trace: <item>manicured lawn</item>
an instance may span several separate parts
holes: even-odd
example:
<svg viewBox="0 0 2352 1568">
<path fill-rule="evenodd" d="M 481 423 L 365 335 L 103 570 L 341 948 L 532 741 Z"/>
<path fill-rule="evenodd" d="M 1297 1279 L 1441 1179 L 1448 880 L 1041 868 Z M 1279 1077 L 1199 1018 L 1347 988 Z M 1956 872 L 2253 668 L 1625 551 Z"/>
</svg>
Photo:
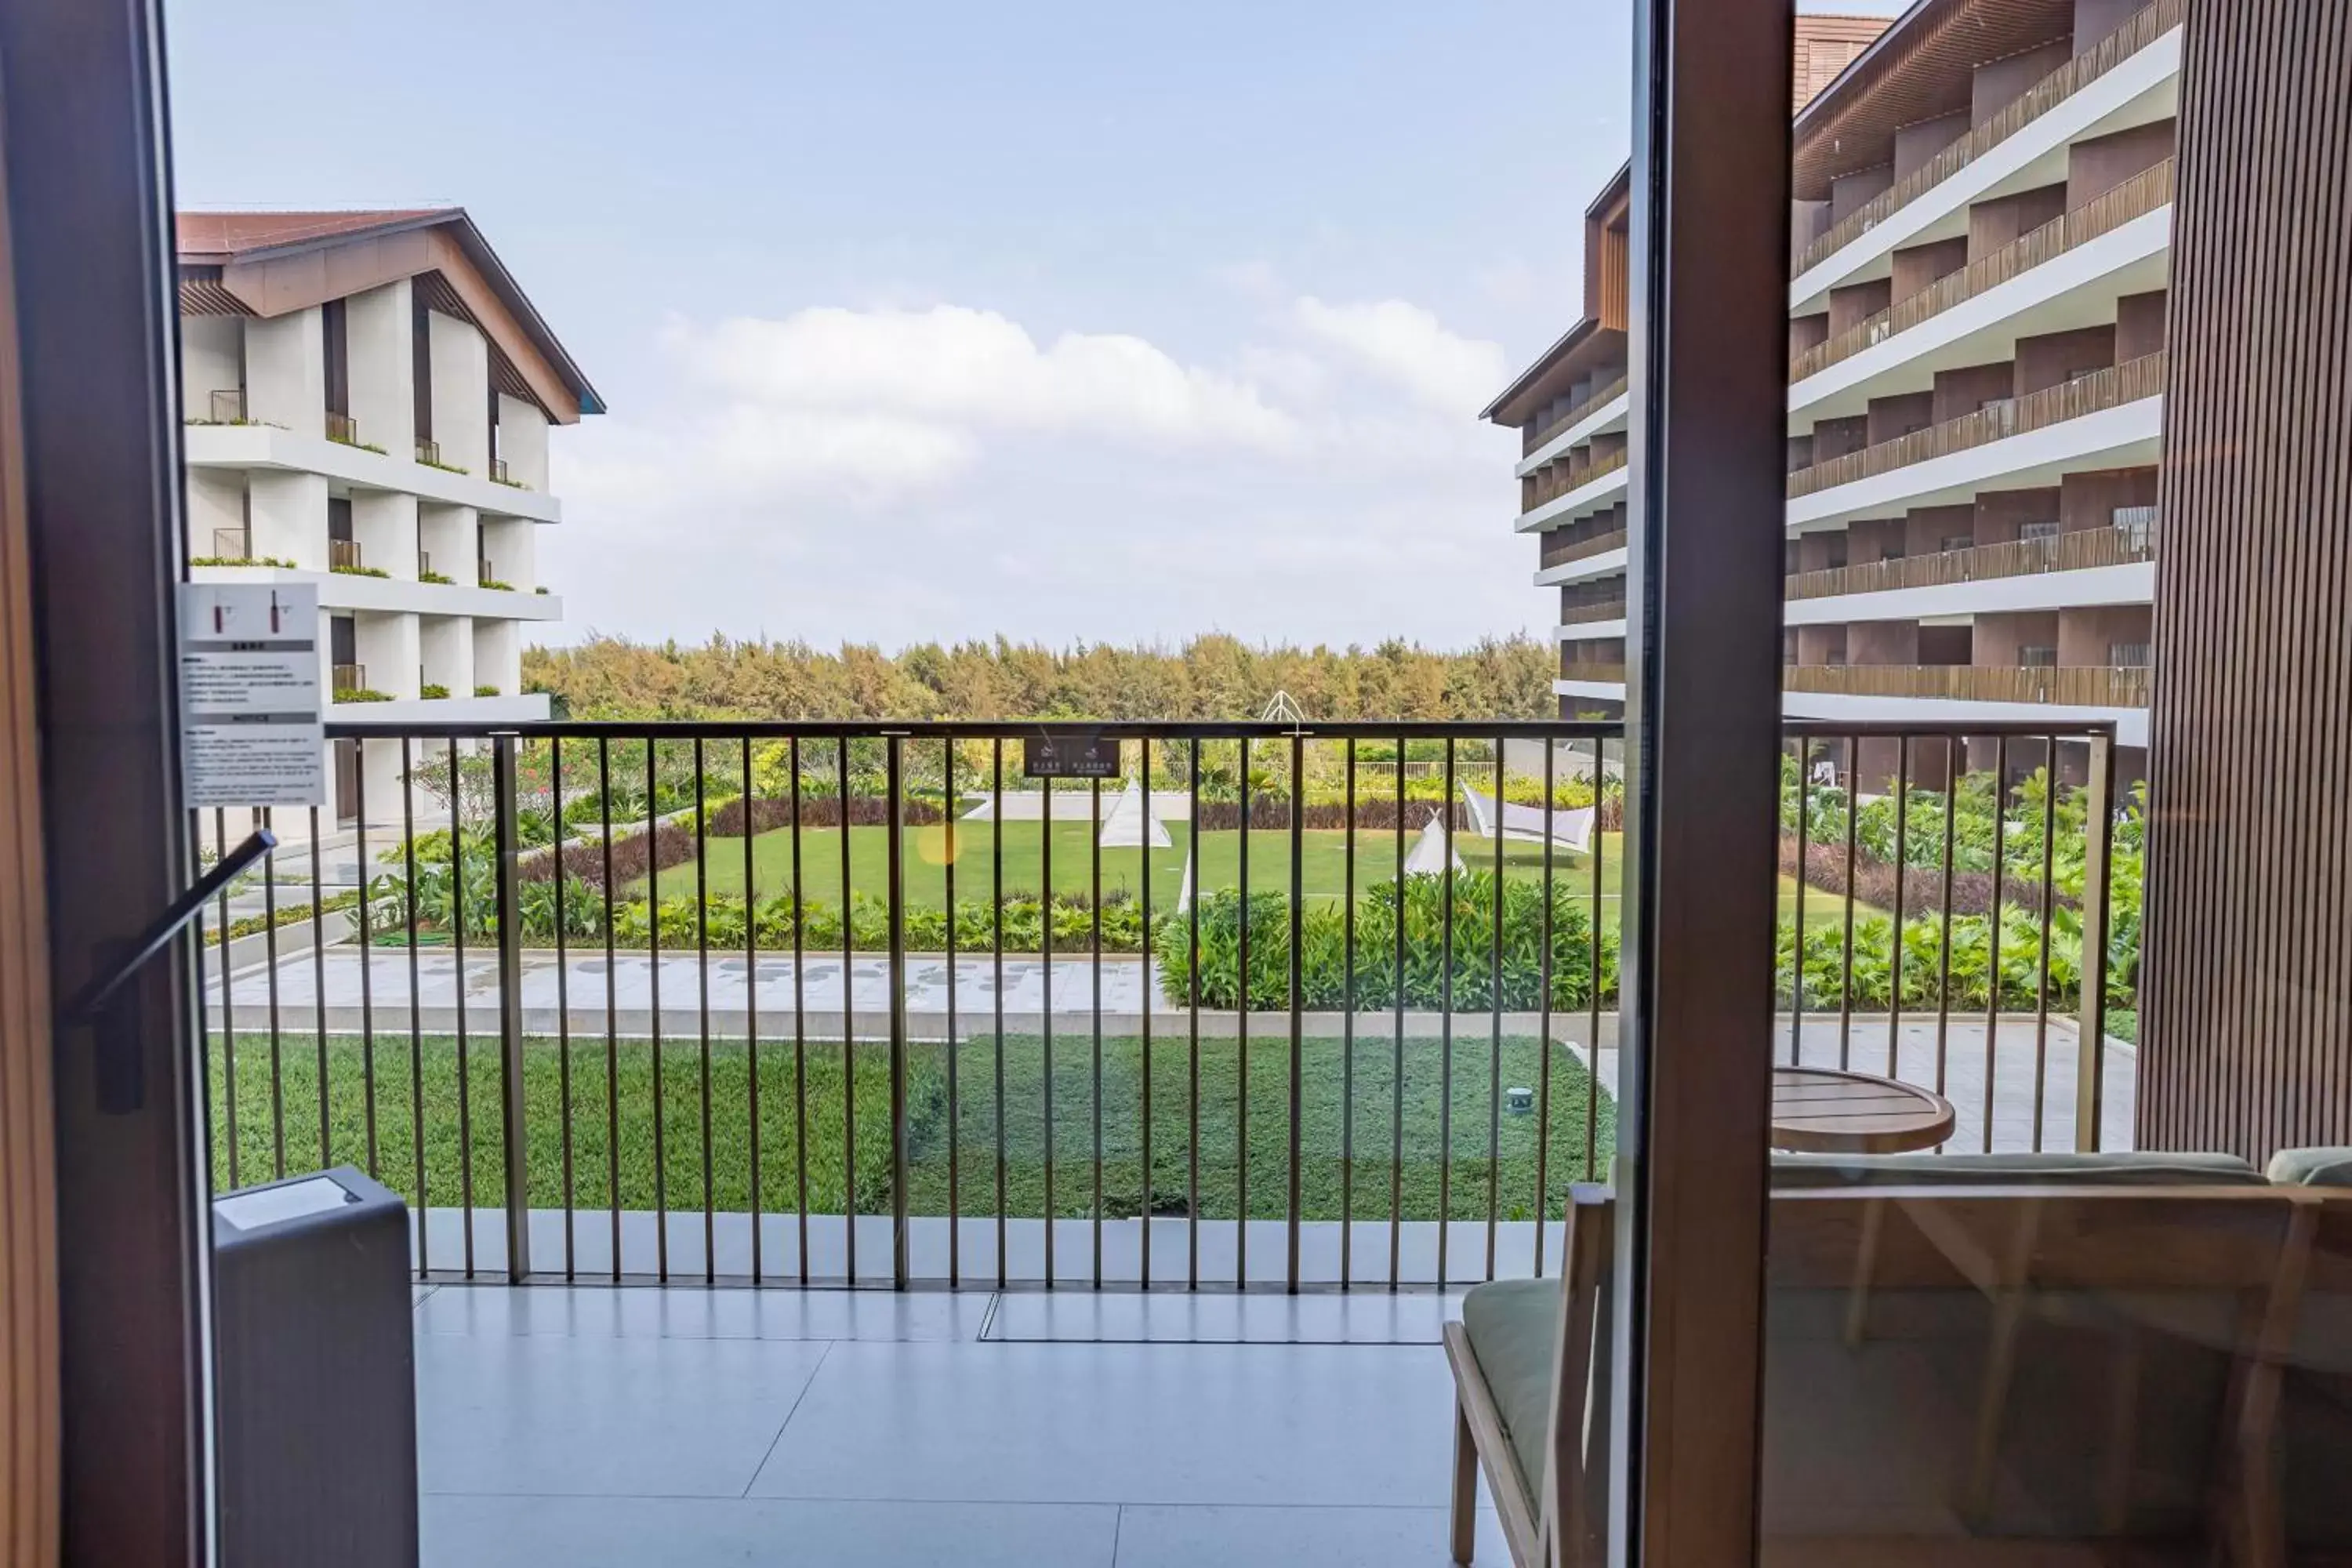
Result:
<svg viewBox="0 0 2352 1568">
<path fill-rule="evenodd" d="M 984 900 L 991 890 L 996 863 L 994 825 L 982 823 L 908 829 L 902 857 L 908 897 L 918 908 L 943 907 L 947 861 L 954 859 L 958 898 Z M 1307 897 L 1336 900 L 1344 895 L 1348 835 L 1338 830 L 1304 830 L 1300 837 L 1300 867 Z M 1087 821 L 1053 823 L 1052 869 L 1056 892 L 1084 895 L 1092 886 L 1095 828 Z M 1034 893 L 1044 882 L 1044 823 L 1008 822 L 1002 825 L 1004 890 Z M 801 835 L 802 878 L 808 899 L 838 901 L 843 835 L 840 828 L 803 828 Z M 1250 834 L 1250 882 L 1255 890 L 1287 891 L 1292 847 L 1288 829 L 1254 829 Z M 852 889 L 878 895 L 888 879 L 887 828 L 854 826 L 847 830 Z M 751 878 L 758 897 L 768 897 L 792 887 L 792 834 L 787 828 L 753 837 Z M 1154 908 L 1173 909 L 1192 836 L 1187 824 L 1169 824 L 1171 847 L 1150 851 Z M 1240 834 L 1234 830 L 1204 834 L 1198 876 L 1204 890 L 1239 885 Z M 1358 887 L 1395 877 L 1397 858 L 1394 832 L 1358 832 L 1356 852 Z M 710 892 L 740 895 L 744 886 L 743 840 L 711 838 L 706 876 Z M 1144 850 L 1109 847 L 1101 851 L 1102 889 L 1139 893 Z M 1540 879 L 1544 864 L 1541 844 L 1505 841 L 1506 876 Z M 1561 849 L 1554 854 L 1554 878 L 1582 893 L 1591 888 L 1591 861 Z M 694 862 L 664 869 L 659 879 L 664 897 L 691 896 L 697 884 Z M 1455 845 L 1466 867 L 1491 868 L 1494 844 L 1460 831 Z M 1616 893 L 1619 835 L 1601 835 L 1604 896 Z"/>
<path fill-rule="evenodd" d="M 274 1117 L 282 1116 L 286 1171 L 343 1162 L 369 1168 L 367 1067 L 358 1038 L 331 1036 L 326 1051 L 327 1149 L 321 1161 L 319 1058 L 315 1038 L 284 1037 L 276 1107 L 267 1038 L 244 1036 L 236 1058 L 236 1182 L 267 1181 L 278 1169 Z M 1390 1205 L 1395 1047 L 1384 1040 L 1357 1044 L 1351 1119 L 1343 1094 L 1342 1042 L 1318 1038 L 1303 1046 L 1302 1211 L 1307 1218 L 1339 1217 L 1345 1125 L 1352 1119 L 1355 1216 L 1385 1217 Z M 948 1047 L 930 1042 L 908 1047 L 909 1204 L 916 1214 L 948 1213 L 951 1148 L 963 1214 L 995 1213 L 996 1042 L 966 1044 L 957 1061 L 951 1142 Z M 656 1194 L 654 1052 L 649 1041 L 620 1041 L 616 1053 L 619 1200 L 627 1208 L 699 1208 L 704 1194 L 700 1044 L 671 1041 L 662 1050 L 660 1194 Z M 463 1202 L 468 1146 L 474 1203 L 501 1204 L 503 1144 L 496 1041 L 471 1044 L 462 1107 L 455 1040 L 428 1036 L 421 1045 L 425 1193 L 436 1206 Z M 1095 1045 L 1082 1027 L 1052 1042 L 1054 1212 L 1068 1217 L 1094 1212 Z M 1247 1208 L 1254 1218 L 1283 1217 L 1287 1183 L 1289 1048 L 1286 1037 L 1252 1039 L 1247 1054 Z M 1006 1210 L 1015 1216 L 1045 1213 L 1045 1043 L 1034 1035 L 1003 1040 Z M 1142 1042 L 1122 1036 L 1101 1043 L 1102 1193 L 1107 1215 L 1142 1210 Z M 1436 1218 L 1447 1138 L 1440 1041 L 1406 1041 L 1401 1207 L 1404 1218 Z M 1454 1042 L 1449 1211 L 1457 1219 L 1486 1216 L 1493 1040 L 1475 1031 Z M 1202 1042 L 1198 1126 L 1200 1213 L 1233 1218 L 1243 1146 L 1238 1042 Z M 751 1198 L 751 1071 L 742 1041 L 710 1046 L 710 1192 L 719 1210 L 744 1211 Z M 1150 1203 L 1162 1214 L 1186 1212 L 1192 1127 L 1189 1053 L 1181 1037 L 1153 1044 Z M 788 1040 L 759 1048 L 760 1194 L 766 1212 L 797 1208 L 800 1131 L 794 1099 L 794 1050 Z M 842 1046 L 810 1044 L 804 1064 L 809 1210 L 841 1213 L 845 1172 Z M 574 1040 L 572 1065 L 573 1202 L 583 1208 L 610 1205 L 605 1045 Z M 563 1203 L 562 1055 L 554 1040 L 532 1039 L 524 1066 L 533 1205 Z M 889 1209 L 887 1047 L 863 1043 L 855 1047 L 855 1190 L 861 1213 Z M 380 1037 L 374 1053 L 378 1177 L 415 1200 L 416 1149 L 407 1038 Z M 1548 1209 L 1556 1215 L 1568 1182 L 1583 1179 L 1587 1076 L 1566 1047 L 1554 1047 Z M 1536 1209 L 1536 1116 L 1502 1112 L 1497 1215 L 1529 1218 Z M 1510 1037 L 1500 1045 L 1501 1084 L 1537 1086 L 1541 1056 L 1534 1038 Z M 215 1181 L 229 1186 L 226 1088 L 217 1049 L 212 1064 Z M 1601 1163 L 1613 1144 L 1613 1103 L 1597 1106 Z"/>
</svg>

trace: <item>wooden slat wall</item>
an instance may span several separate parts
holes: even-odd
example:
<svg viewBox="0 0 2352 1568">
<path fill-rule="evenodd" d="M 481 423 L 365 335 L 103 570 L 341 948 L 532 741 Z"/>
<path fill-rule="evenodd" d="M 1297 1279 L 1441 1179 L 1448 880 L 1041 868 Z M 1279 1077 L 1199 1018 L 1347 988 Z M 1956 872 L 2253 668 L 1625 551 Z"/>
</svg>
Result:
<svg viewBox="0 0 2352 1568">
<path fill-rule="evenodd" d="M 2156 683 L 2137 1123 L 2142 1147 L 2227 1150 L 2261 1160 L 2279 1147 L 2352 1142 L 2352 6 L 2301 0 L 2192 0 L 2187 29 L 2161 503 L 2166 538 L 2158 574 Z"/>
<path fill-rule="evenodd" d="M 38 1568 L 57 1563 L 60 1525 L 59 1353 L 55 1237 L 56 1194 L 50 1072 L 51 1047 L 37 763 L 35 739 L 30 581 L 21 455 L 15 302 L 9 279 L 5 197 L 0 197 L 0 1563 Z"/>
</svg>

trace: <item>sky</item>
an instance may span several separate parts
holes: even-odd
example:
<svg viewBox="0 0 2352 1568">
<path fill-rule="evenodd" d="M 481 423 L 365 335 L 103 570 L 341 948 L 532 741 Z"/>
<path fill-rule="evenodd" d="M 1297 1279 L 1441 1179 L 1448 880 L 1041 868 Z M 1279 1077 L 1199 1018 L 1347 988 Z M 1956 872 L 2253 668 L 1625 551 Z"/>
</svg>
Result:
<svg viewBox="0 0 2352 1568">
<path fill-rule="evenodd" d="M 551 470 L 566 521 L 541 532 L 541 575 L 565 601 L 551 643 L 599 633 L 698 643 L 713 634 L 900 646 L 969 638 L 1171 644 L 1211 630 L 1271 642 L 1452 646 L 1550 626 L 1553 595 L 1530 586 L 1534 548 L 1515 533 L 1517 440 L 1478 412 L 1580 313 L 1580 212 L 1627 154 L 1627 0 L 1284 0 L 1109 7 L 1069 0 L 852 5 L 750 0 L 653 6 L 637 0 L 407 0 L 397 9 L 258 0 L 166 0 L 175 193 L 184 207 L 464 205 L 613 410 L 552 434 Z M 1851 0 L 1818 8 L 1892 13 L 1893 0 Z"/>
</svg>

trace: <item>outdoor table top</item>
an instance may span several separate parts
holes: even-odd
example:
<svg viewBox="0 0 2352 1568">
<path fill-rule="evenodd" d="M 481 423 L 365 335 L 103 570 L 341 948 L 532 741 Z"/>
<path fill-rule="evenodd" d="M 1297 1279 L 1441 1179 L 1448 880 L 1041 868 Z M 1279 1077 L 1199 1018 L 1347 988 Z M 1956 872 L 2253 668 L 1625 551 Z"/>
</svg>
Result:
<svg viewBox="0 0 2352 1568">
<path fill-rule="evenodd" d="M 1879 1153 L 1910 1152 L 1935 1147 L 1949 1137 L 1955 1123 L 1955 1110 L 1946 1099 L 1927 1089 L 1885 1078 L 1822 1068 L 1785 1067 L 1774 1070 L 1770 1143 L 1779 1150 L 1810 1152 Z"/>
</svg>

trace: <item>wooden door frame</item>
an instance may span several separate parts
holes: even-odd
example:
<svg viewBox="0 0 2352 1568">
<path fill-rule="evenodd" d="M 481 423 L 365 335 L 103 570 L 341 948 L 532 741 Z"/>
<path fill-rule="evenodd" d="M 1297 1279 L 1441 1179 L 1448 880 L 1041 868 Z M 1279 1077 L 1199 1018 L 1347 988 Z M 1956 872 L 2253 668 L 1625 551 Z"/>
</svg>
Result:
<svg viewBox="0 0 2352 1568">
<path fill-rule="evenodd" d="M 68 994 L 185 885 L 191 868 L 176 767 L 173 592 L 182 574 L 175 290 L 160 15 L 156 0 L 16 0 L 0 8 L 0 137 L 5 152 L 23 396 L 23 467 L 29 542 L 51 994 Z M 98 1112 L 88 1037 L 58 1039 L 54 1080 L 62 1410 L 63 1559 L 68 1564 L 201 1563 L 208 1538 L 206 1289 L 201 1104 L 188 951 L 151 966 L 136 991 L 144 1104 L 130 1115 Z"/>
</svg>

